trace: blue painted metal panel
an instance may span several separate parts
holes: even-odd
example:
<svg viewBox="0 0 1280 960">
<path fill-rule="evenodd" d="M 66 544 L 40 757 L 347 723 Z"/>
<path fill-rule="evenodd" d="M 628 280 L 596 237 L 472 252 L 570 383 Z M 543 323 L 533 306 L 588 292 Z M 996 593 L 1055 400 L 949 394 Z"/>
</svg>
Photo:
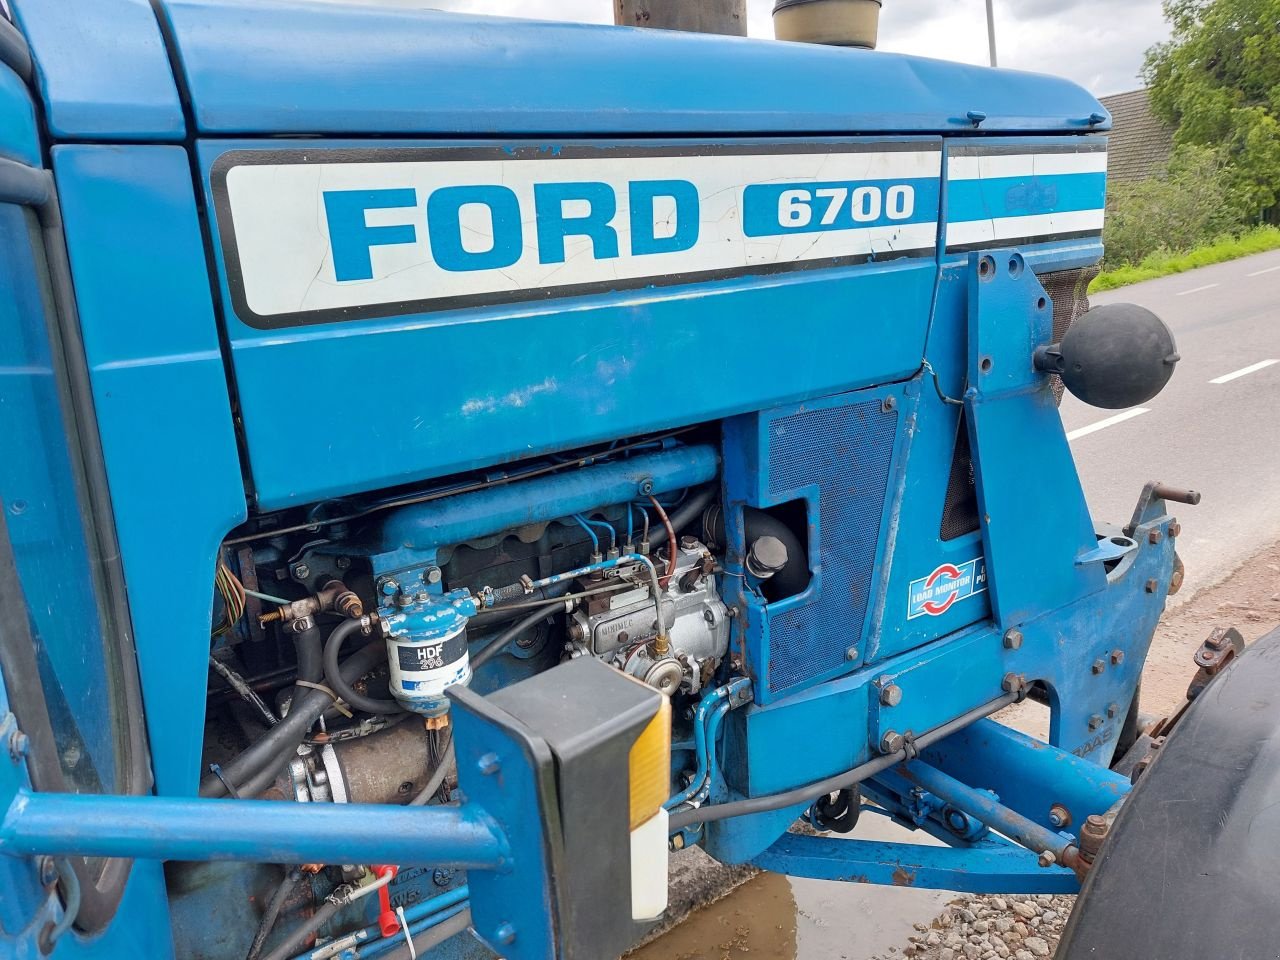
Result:
<svg viewBox="0 0 1280 960">
<path fill-rule="evenodd" d="M 575 297 L 572 301 L 543 301 L 271 330 L 260 330 L 225 315 L 258 505 L 271 508 L 402 483 L 641 432 L 678 426 L 906 377 L 919 368 L 934 272 L 932 259 L 917 258 Z M 327 406 L 324 427 L 357 455 L 313 459 L 302 475 L 293 456 L 278 440 L 279 383 L 330 382 L 343 371 L 395 371 L 378 377 L 377 389 L 363 389 L 352 379 L 341 404 Z M 200 162 L 207 176 L 218 155 L 229 149 L 294 149 L 294 146 L 260 142 L 200 143 Z M 683 376 L 672 366 L 672 356 L 715 358 L 707 373 Z M 222 249 L 217 250 L 226 303 L 232 303 Z M 777 337 L 779 317 L 791 318 L 794 336 Z M 324 141 L 316 149 L 350 146 Z"/>
<path fill-rule="evenodd" d="M 0 157 L 9 159 L 35 167 L 42 166 L 39 137 L 35 115 L 35 109 L 28 91 L 22 80 L 9 68 L 0 63 Z"/>
<path fill-rule="evenodd" d="M 63 146 L 54 149 L 54 162 L 132 615 L 157 788 L 160 793 L 194 793 L 199 775 L 214 565 L 221 538 L 246 515 L 243 488 L 224 371 L 186 152 L 178 147 Z"/>
<path fill-rule="evenodd" d="M 417 9 L 305 3 L 289 0 L 165 0 L 200 130 L 215 133 L 548 134 L 860 132 L 961 132 L 972 127 L 969 111 L 985 112 L 982 132 L 1085 132 L 1095 114 L 1106 127 L 1106 113 L 1092 96 L 1066 80 L 878 52 L 660 31 L 457 15 Z"/>
<path fill-rule="evenodd" d="M 179 141 L 185 134 L 185 123 L 163 38 L 148 0 L 95 0 L 91 3 L 73 4 L 50 0 L 13 0 L 14 16 L 30 43 L 49 133 L 56 139 L 90 139 Z"/>
</svg>

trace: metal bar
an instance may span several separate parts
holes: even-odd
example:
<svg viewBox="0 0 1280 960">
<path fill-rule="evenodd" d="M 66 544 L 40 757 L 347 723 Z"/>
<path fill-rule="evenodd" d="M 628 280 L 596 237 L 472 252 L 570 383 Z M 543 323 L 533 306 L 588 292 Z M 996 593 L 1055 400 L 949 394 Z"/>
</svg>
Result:
<svg viewBox="0 0 1280 960">
<path fill-rule="evenodd" d="M 1071 871 L 1039 868 L 1035 857 L 1022 848 L 992 840 L 964 848 L 941 847 L 787 833 L 751 863 L 755 866 L 778 873 L 815 879 L 984 893 L 1066 894 L 1078 892 L 1079 881 Z"/>
<path fill-rule="evenodd" d="M 990 67 L 997 67 L 996 39 L 993 6 L 993 0 L 986 0 L 987 31 L 988 31 L 989 51 Z"/>
<path fill-rule="evenodd" d="M 74 855 L 164 860 L 274 862 L 448 864 L 477 870 L 497 870 L 507 866 L 509 844 L 497 824 L 475 806 L 421 808 L 362 804 L 296 804 L 257 800 L 226 800 L 38 793 L 20 791 L 0 824 L 0 854 L 11 856 Z"/>
<path fill-rule="evenodd" d="M 904 765 L 898 771 L 906 779 L 1020 844 L 1038 853 L 1051 852 L 1058 863 L 1074 867 L 1078 861 L 1078 850 L 1070 840 L 999 803 L 992 795 L 972 787 L 925 763 L 915 760 Z"/>
<path fill-rule="evenodd" d="M 52 194 L 52 179 L 48 171 L 37 169 L 9 159 L 0 158 L 0 203 L 11 203 L 23 206 L 40 207 L 45 205 Z"/>
<path fill-rule="evenodd" d="M 389 515 L 382 532 L 383 550 L 413 549 L 425 550 L 483 537 L 528 524 L 548 521 L 657 493 L 668 492 L 706 483 L 716 476 L 719 462 L 716 450 L 712 446 L 699 445 L 640 455 L 619 461 L 447 498 L 403 507 Z"/>
</svg>

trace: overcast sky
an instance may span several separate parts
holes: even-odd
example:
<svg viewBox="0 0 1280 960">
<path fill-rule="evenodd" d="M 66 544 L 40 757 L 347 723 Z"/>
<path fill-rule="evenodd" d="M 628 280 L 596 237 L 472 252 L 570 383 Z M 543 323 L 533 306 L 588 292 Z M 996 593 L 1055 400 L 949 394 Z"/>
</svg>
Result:
<svg viewBox="0 0 1280 960">
<path fill-rule="evenodd" d="M 1069 77 L 1101 96 L 1140 87 L 1137 76 L 1146 48 L 1168 36 L 1158 0 L 995 0 L 1000 66 L 1053 73 Z M 987 62 L 984 0 L 885 0 L 881 20 L 880 49 L 982 64 Z M 416 0 L 419 5 L 489 14 L 612 23 L 612 0 Z M 750 35 L 772 38 L 771 14 L 772 0 L 748 0 Z"/>
</svg>

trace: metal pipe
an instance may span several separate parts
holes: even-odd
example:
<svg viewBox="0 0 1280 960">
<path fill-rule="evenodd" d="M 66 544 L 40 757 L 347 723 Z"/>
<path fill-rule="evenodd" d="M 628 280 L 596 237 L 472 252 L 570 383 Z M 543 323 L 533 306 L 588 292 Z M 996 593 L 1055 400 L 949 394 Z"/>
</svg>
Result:
<svg viewBox="0 0 1280 960">
<path fill-rule="evenodd" d="M 676 448 L 526 481 L 401 508 L 388 515 L 382 530 L 382 549 L 388 551 L 401 549 L 426 550 L 488 536 L 525 525 L 549 521 L 633 500 L 639 496 L 672 491 L 706 483 L 717 475 L 718 455 L 712 446 L 699 445 Z"/>
<path fill-rule="evenodd" d="M 1021 845 L 1039 853 L 1051 852 L 1053 861 L 1074 869 L 1080 865 L 1079 850 L 1069 839 L 1037 823 L 998 802 L 993 795 L 970 786 L 919 760 L 914 760 L 904 765 L 898 772 L 907 780 Z"/>
<path fill-rule="evenodd" d="M 69 855 L 167 860 L 308 863 L 398 863 L 406 866 L 441 862 L 471 869 L 501 869 L 508 863 L 509 845 L 499 826 L 474 805 L 422 808 L 364 804 L 309 804 L 302 810 L 297 804 L 255 800 L 224 802 L 210 799 L 37 793 L 19 791 L 0 825 L 0 853 L 8 856 Z"/>
<path fill-rule="evenodd" d="M 615 25 L 641 27 L 736 36 L 747 36 L 746 0 L 647 0 L 614 0 Z"/>
<path fill-rule="evenodd" d="M 990 66 L 994 68 L 998 66 L 997 59 L 995 26 L 993 8 L 993 0 L 986 0 L 986 10 Z"/>
</svg>

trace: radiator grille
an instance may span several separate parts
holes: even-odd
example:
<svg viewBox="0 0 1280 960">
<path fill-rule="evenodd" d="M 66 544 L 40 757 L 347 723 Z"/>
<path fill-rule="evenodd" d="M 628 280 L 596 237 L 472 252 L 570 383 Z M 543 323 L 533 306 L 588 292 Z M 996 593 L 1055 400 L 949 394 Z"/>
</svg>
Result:
<svg viewBox="0 0 1280 960">
<path fill-rule="evenodd" d="M 769 688 L 775 694 L 837 669 L 847 662 L 847 650 L 860 642 L 873 574 L 897 426 L 897 409 L 886 411 L 878 400 L 805 411 L 773 421 L 769 427 L 769 493 L 776 502 L 794 498 L 803 488 L 817 485 L 821 587 L 812 600 L 802 606 L 770 617 L 769 660 Z"/>
</svg>

